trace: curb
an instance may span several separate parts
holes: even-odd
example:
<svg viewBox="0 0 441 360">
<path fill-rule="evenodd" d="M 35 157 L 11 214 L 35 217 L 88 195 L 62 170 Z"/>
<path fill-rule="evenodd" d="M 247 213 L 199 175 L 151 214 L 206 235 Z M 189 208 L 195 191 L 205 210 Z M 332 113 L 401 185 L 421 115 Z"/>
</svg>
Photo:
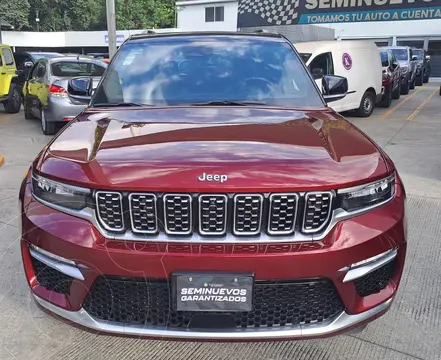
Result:
<svg viewBox="0 0 441 360">
<path fill-rule="evenodd" d="M 4 161 L 4 157 L 0 155 L 0 167 L 3 165 Z"/>
</svg>

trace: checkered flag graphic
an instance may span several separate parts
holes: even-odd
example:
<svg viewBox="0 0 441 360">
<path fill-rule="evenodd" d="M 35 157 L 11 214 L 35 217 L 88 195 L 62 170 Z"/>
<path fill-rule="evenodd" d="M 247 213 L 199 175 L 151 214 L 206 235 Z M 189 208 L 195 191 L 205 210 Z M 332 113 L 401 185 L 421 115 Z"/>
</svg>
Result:
<svg viewBox="0 0 441 360">
<path fill-rule="evenodd" d="M 238 14 L 253 13 L 258 15 L 272 25 L 290 25 L 294 23 L 298 16 L 297 10 L 299 6 L 300 0 L 241 0 L 238 9 Z"/>
</svg>

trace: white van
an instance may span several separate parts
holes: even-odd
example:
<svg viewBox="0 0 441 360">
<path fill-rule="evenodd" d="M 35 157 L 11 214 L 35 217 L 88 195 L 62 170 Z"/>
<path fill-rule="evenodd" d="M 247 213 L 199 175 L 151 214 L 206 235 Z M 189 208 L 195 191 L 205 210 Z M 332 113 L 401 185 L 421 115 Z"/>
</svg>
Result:
<svg viewBox="0 0 441 360">
<path fill-rule="evenodd" d="M 329 105 L 337 112 L 356 110 L 358 115 L 364 117 L 370 116 L 375 106 L 382 99 L 382 64 L 377 45 L 373 41 L 355 40 L 349 40 L 345 41 L 325 41 L 301 42 L 293 44 L 306 64 L 318 85 L 321 89 L 321 78 L 325 75 L 337 75 L 347 78 L 349 89 L 346 97 Z"/>
</svg>

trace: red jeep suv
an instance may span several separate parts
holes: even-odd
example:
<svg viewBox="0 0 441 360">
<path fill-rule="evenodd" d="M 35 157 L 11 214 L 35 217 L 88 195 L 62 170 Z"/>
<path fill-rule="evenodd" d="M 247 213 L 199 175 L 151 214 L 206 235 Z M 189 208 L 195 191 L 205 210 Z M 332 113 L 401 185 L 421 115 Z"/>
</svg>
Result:
<svg viewBox="0 0 441 360">
<path fill-rule="evenodd" d="M 121 46 L 95 90 L 91 78 L 79 77 L 69 81 L 68 93 L 74 100 L 91 98 L 88 108 L 54 137 L 36 158 L 23 182 L 20 193 L 22 230 L 21 248 L 26 278 L 37 303 L 45 310 L 76 325 L 94 331 L 124 335 L 172 339 L 221 340 L 274 340 L 326 337 L 351 330 L 357 331 L 389 309 L 399 286 L 406 254 L 405 189 L 390 158 L 357 128 L 327 106 L 328 102 L 344 98 L 348 89 L 346 78 L 324 75 L 320 90 L 290 42 L 278 33 L 186 33 L 134 35 Z"/>
</svg>

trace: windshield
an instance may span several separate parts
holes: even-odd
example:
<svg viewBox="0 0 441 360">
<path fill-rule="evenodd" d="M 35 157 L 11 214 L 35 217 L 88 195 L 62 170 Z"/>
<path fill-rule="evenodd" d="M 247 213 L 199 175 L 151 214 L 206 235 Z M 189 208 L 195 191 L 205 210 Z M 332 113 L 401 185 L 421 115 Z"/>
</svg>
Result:
<svg viewBox="0 0 441 360">
<path fill-rule="evenodd" d="M 162 106 L 225 101 L 236 102 L 259 101 L 260 104 L 287 107 L 324 107 L 323 102 L 301 61 L 288 43 L 259 38 L 209 36 L 183 37 L 175 37 L 161 38 L 128 42 L 122 46 L 109 68 L 107 74 L 95 94 L 92 104 L 107 104 L 130 103 L 145 104 Z"/>
<path fill-rule="evenodd" d="M 419 61 L 420 60 L 424 60 L 424 52 L 421 50 L 412 50 L 413 55 L 417 57 Z"/>
<path fill-rule="evenodd" d="M 386 52 L 380 52 L 381 62 L 382 60 L 382 66 L 389 66 L 389 62 L 388 53 Z"/>
<path fill-rule="evenodd" d="M 405 61 L 409 60 L 408 56 L 408 52 L 407 49 L 391 49 L 397 60 L 400 60 Z"/>
<path fill-rule="evenodd" d="M 63 54 L 55 53 L 33 53 L 32 55 L 35 60 L 38 60 L 44 58 L 48 58 L 59 57 L 63 56 Z"/>
<path fill-rule="evenodd" d="M 102 76 L 106 68 L 104 67 L 92 62 L 80 62 L 82 61 L 74 62 L 67 62 L 59 61 L 51 64 L 51 70 L 53 75 L 59 77 L 89 76 L 96 77 Z"/>
</svg>

